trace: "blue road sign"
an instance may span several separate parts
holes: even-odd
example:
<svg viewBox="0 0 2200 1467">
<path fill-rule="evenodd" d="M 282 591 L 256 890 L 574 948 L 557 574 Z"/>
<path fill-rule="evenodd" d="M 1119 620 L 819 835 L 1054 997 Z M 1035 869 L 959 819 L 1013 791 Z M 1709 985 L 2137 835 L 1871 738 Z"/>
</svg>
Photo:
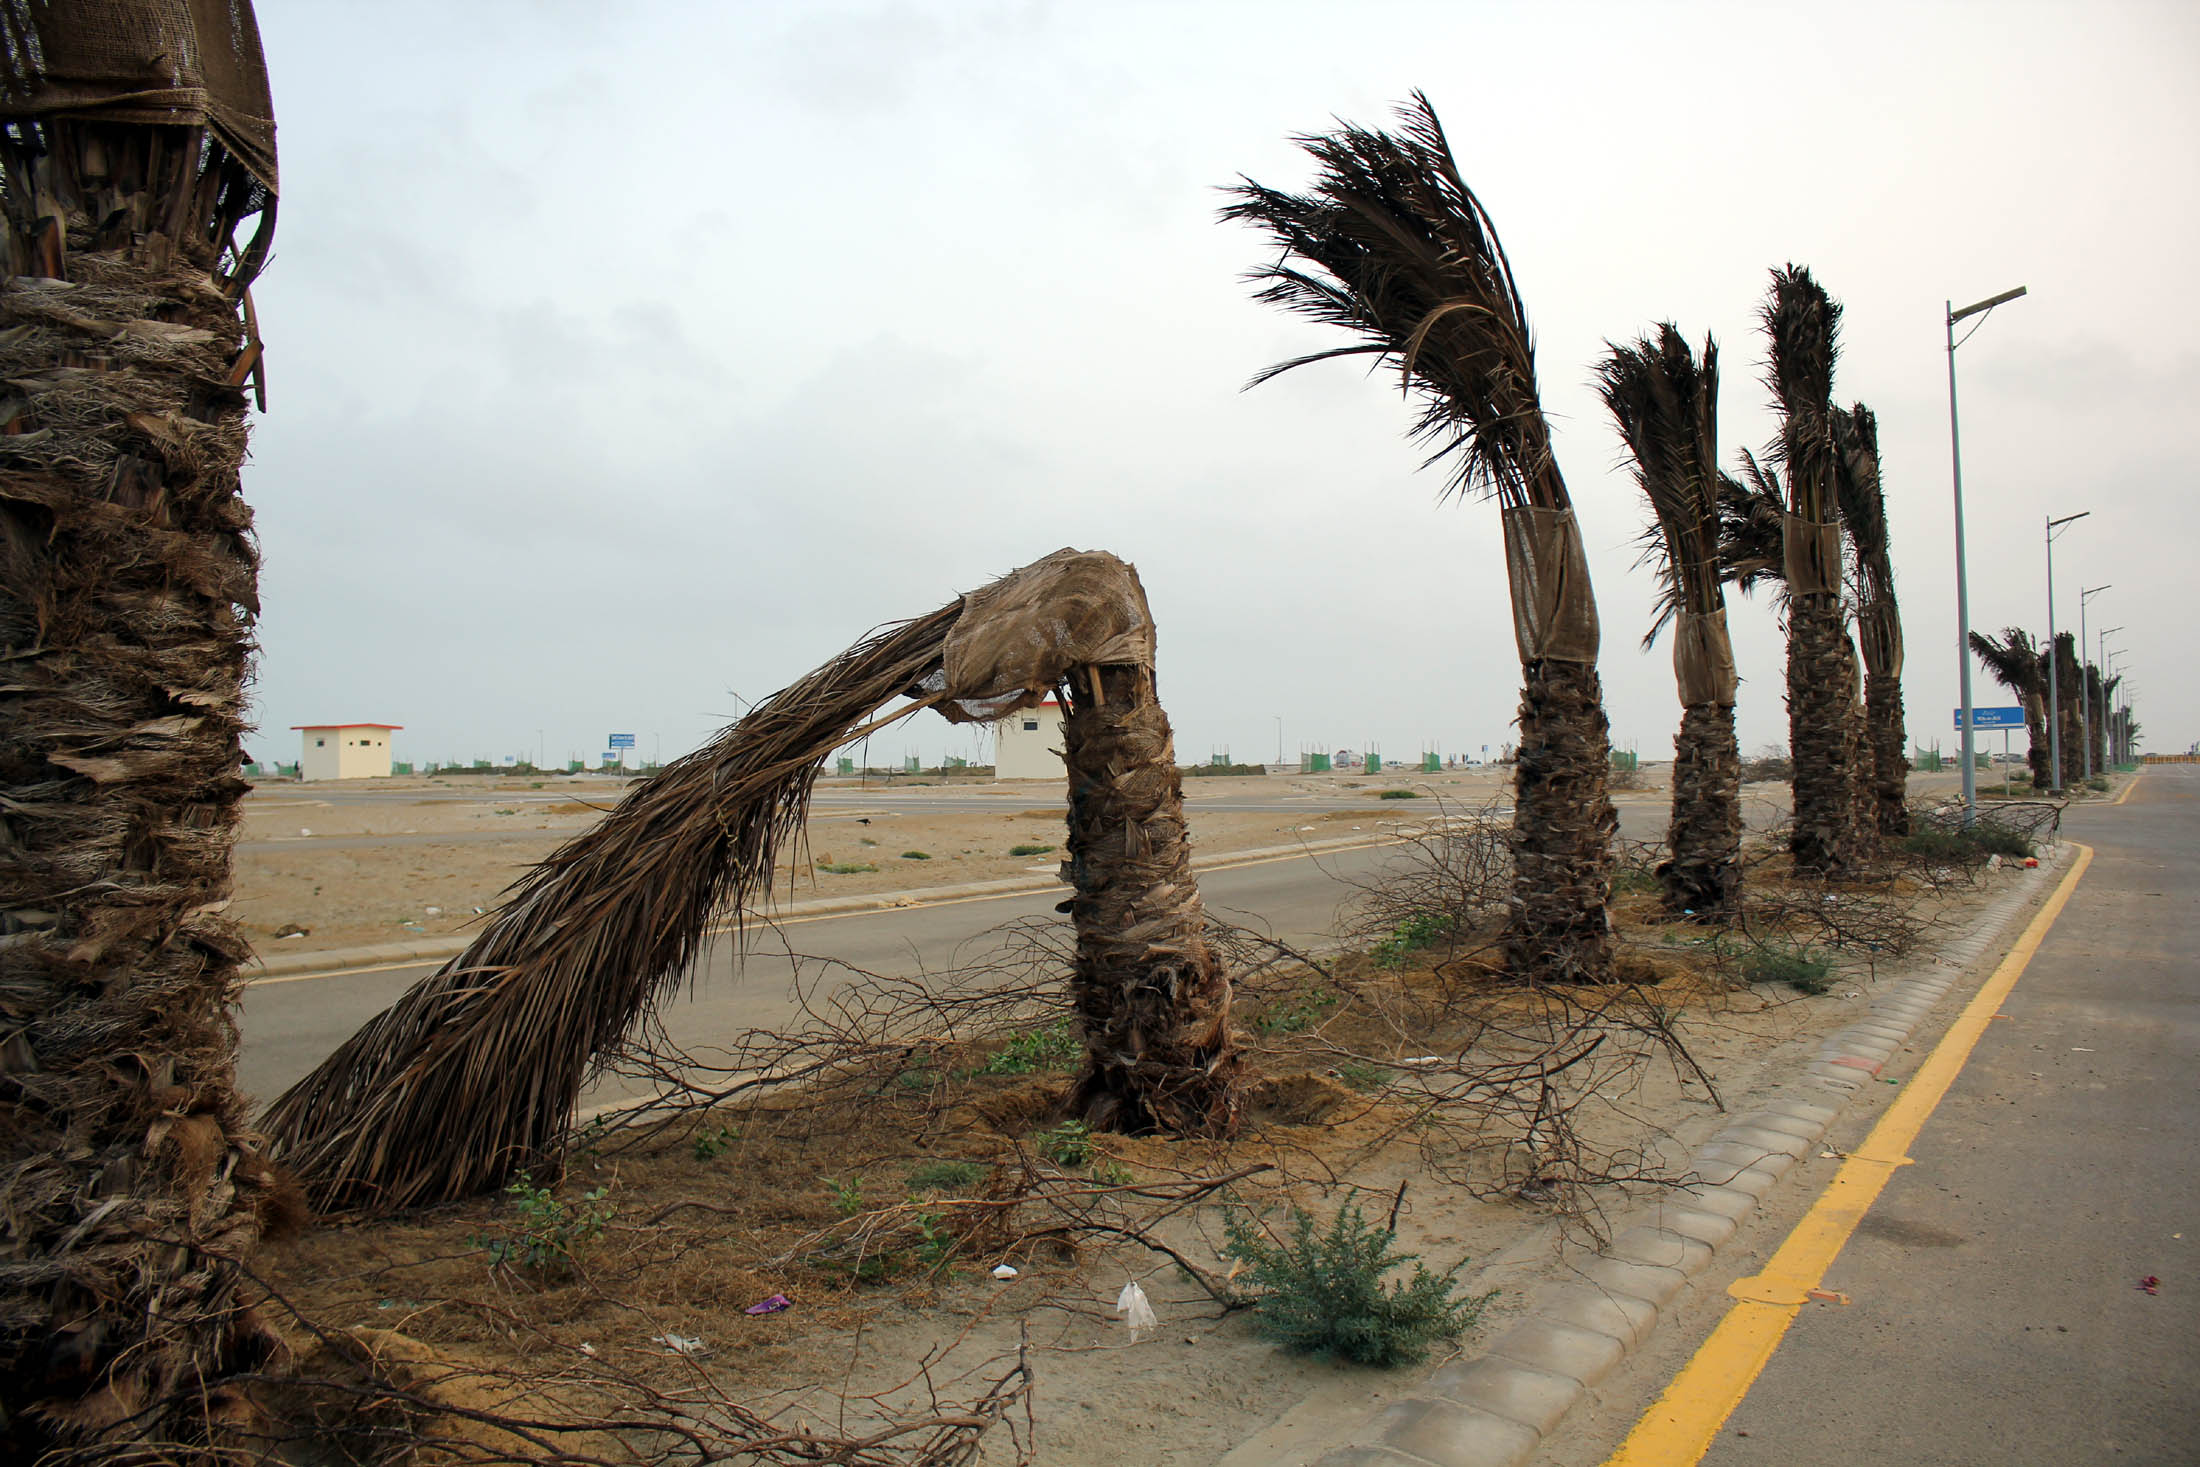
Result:
<svg viewBox="0 0 2200 1467">
<path fill-rule="evenodd" d="M 611 733 L 607 740 L 608 746 L 615 749 L 636 747 L 636 736 L 631 733 Z"/>
<path fill-rule="evenodd" d="M 2024 712 L 2020 706 L 2006 707 L 1974 707 L 1972 728 L 1976 730 L 2011 728 L 2021 728 L 2025 726 Z M 1959 708 L 1952 711 L 1952 723 L 1956 731 L 1962 731 L 1962 712 Z"/>
</svg>

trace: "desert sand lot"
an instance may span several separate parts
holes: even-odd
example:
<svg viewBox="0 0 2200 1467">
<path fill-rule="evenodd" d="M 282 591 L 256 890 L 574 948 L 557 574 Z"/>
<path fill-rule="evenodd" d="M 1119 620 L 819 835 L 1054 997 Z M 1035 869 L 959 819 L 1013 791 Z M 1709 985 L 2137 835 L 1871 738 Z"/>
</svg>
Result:
<svg viewBox="0 0 2200 1467">
<path fill-rule="evenodd" d="M 249 798 L 238 845 L 233 913 L 255 946 L 266 952 L 339 948 L 463 931 L 535 862 L 604 818 L 638 781 L 612 776 L 525 777 L 440 776 L 260 785 Z M 1061 856 L 1066 782 L 919 779 L 822 779 L 805 833 L 774 895 L 781 901 L 890 892 L 1054 872 Z M 1426 819 L 1442 805 L 1474 806 L 1509 798 L 1510 771 L 1202 777 L 1185 780 L 1195 848 L 1210 855 L 1367 835 Z M 1382 790 L 1413 789 L 1419 798 L 1381 800 Z M 1013 855 L 1016 847 L 1050 848 Z"/>
</svg>

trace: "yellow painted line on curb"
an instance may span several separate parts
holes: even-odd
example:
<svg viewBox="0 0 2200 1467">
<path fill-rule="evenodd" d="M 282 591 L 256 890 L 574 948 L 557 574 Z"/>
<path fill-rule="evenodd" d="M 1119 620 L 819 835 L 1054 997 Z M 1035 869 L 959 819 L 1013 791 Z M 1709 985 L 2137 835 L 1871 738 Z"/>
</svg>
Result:
<svg viewBox="0 0 2200 1467">
<path fill-rule="evenodd" d="M 1907 1150 L 1958 1075 L 2001 1004 L 2017 983 L 2091 862 L 2093 848 L 2074 842 L 2079 858 L 1999 966 L 1895 1099 L 1862 1146 L 1850 1154 L 1828 1187 L 1757 1276 L 1736 1281 L 1727 1291 L 1736 1301 L 1700 1349 L 1638 1423 L 1604 1467 L 1689 1467 L 1699 1462 L 1780 1345 L 1787 1330 L 1897 1168 L 1910 1164 Z"/>
<path fill-rule="evenodd" d="M 778 928 L 827 921 L 1046 894 L 1055 888 L 1040 884 L 1010 890 L 929 900 L 913 900 L 902 904 L 859 907 L 842 911 L 759 920 L 757 927 Z M 455 954 L 246 979 L 244 987 L 270 986 L 400 970 L 417 967 L 439 968 Z M 1389 836 L 1351 844 L 1233 861 L 1226 859 L 1195 868 L 1195 875 L 1349 853 L 1400 843 L 1405 837 Z M 720 937 L 736 930 L 732 925 L 713 928 L 706 936 Z"/>
<path fill-rule="evenodd" d="M 2138 774 L 2134 773 L 2131 779 L 2124 788 L 2111 803 L 2111 805 L 2121 805 L 2128 799 L 2140 780 Z"/>
</svg>

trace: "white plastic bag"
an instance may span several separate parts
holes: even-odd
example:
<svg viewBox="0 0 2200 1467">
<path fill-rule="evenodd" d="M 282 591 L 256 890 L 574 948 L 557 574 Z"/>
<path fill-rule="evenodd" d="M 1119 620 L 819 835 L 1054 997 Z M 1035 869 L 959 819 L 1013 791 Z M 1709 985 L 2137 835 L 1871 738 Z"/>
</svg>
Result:
<svg viewBox="0 0 2200 1467">
<path fill-rule="evenodd" d="M 1158 1329 L 1158 1321 L 1147 1297 L 1138 1283 L 1133 1281 L 1126 1284 L 1120 1293 L 1116 1305 L 1116 1311 L 1124 1316 L 1129 1330 L 1131 1343 L 1137 1344 L 1143 1332 Z"/>
</svg>

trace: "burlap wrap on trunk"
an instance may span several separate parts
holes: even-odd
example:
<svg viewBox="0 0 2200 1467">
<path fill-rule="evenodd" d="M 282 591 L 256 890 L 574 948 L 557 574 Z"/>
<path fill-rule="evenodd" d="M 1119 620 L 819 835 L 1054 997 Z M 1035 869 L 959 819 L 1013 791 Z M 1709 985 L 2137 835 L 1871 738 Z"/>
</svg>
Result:
<svg viewBox="0 0 2200 1467">
<path fill-rule="evenodd" d="M 1578 525 L 1570 510 L 1553 510 L 1530 506 L 1511 506 L 1502 511 L 1504 543 L 1519 656 L 1524 665 L 1544 659 L 1594 665 L 1599 647 L 1599 626 L 1589 574 Z"/>
<path fill-rule="evenodd" d="M 1790 597 L 1838 594 L 1842 587 L 1842 554 L 1839 524 L 1815 522 L 1791 514 L 1783 516 L 1783 565 Z"/>
<path fill-rule="evenodd" d="M 1898 608 L 1891 599 L 1882 598 L 1866 604 L 1857 613 L 1857 635 L 1864 664 L 1870 674 L 1899 677 L 1903 669 L 1904 652 Z"/>
<path fill-rule="evenodd" d="M 944 644 L 942 674 L 925 692 L 947 694 L 938 711 L 954 722 L 992 721 L 1043 701 L 1073 668 L 1084 665 L 1153 667 L 1155 628 L 1136 569 L 1110 554 L 1064 548 L 964 598 L 962 614 Z"/>
<path fill-rule="evenodd" d="M 270 93 L 253 11 L 230 0 L 68 0 L 61 4 L 28 6 L 32 37 L 20 35 L 21 18 L 14 15 L 0 46 L 0 119 L 62 115 L 92 121 L 209 127 L 232 155 L 271 193 L 279 191 Z"/>
<path fill-rule="evenodd" d="M 1724 609 L 1709 613 L 1684 610 L 1678 614 L 1673 650 L 1673 660 L 1680 702 L 1684 709 L 1708 704 L 1732 707 L 1738 687 L 1738 676 Z"/>
</svg>

